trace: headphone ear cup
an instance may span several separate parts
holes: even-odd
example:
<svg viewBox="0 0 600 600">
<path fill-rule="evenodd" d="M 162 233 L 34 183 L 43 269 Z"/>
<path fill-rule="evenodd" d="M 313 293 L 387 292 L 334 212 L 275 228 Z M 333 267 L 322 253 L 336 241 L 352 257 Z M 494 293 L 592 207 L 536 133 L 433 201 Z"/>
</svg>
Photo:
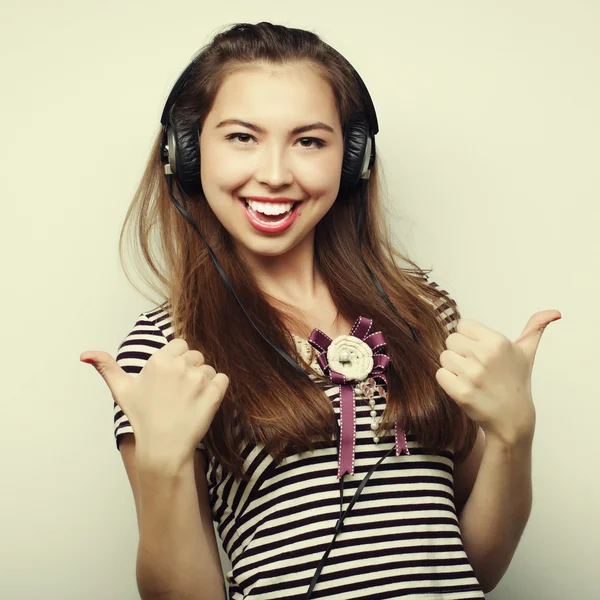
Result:
<svg viewBox="0 0 600 600">
<path fill-rule="evenodd" d="M 199 133 L 195 126 L 185 126 L 169 120 L 169 143 L 175 146 L 168 152 L 175 160 L 175 164 L 171 161 L 171 168 L 186 193 L 201 193 Z M 365 160 L 365 153 L 369 144 L 369 124 L 365 118 L 359 117 L 350 121 L 345 132 L 344 150 L 340 186 L 340 192 L 354 189 L 360 178 Z"/>
<path fill-rule="evenodd" d="M 348 191 L 354 188 L 358 184 L 363 167 L 369 136 L 369 128 L 368 121 L 363 117 L 359 117 L 351 120 L 348 124 L 345 135 L 344 150 L 340 187 L 340 191 Z"/>
<path fill-rule="evenodd" d="M 170 134 L 169 139 L 174 141 L 175 170 L 172 163 L 171 168 L 175 173 L 178 180 L 186 193 L 198 193 L 202 191 L 200 175 L 200 158 L 199 135 L 198 130 L 196 126 L 187 126 L 170 121 L 169 126 Z"/>
</svg>

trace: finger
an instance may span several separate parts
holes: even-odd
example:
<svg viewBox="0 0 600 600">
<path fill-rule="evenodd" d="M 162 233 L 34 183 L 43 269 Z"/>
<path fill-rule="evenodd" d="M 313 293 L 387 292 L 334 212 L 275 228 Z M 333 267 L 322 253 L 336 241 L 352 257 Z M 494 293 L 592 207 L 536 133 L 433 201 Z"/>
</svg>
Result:
<svg viewBox="0 0 600 600">
<path fill-rule="evenodd" d="M 455 375 L 464 377 L 467 376 L 470 370 L 470 360 L 458 354 L 451 350 L 446 350 L 440 354 L 440 362 L 441 366 Z"/>
<path fill-rule="evenodd" d="M 194 368 L 192 372 L 194 376 L 196 376 L 198 380 L 211 381 L 217 374 L 216 370 L 212 366 L 205 364 L 198 367 Z"/>
<path fill-rule="evenodd" d="M 453 373 L 445 368 L 443 367 L 436 371 L 435 376 L 437 381 L 447 394 L 460 406 L 462 402 L 462 399 L 466 391 L 466 386 L 463 380 Z"/>
<path fill-rule="evenodd" d="M 182 338 L 174 338 L 165 345 L 158 351 L 173 357 L 177 357 L 182 355 L 190 349 L 186 341 Z"/>
<path fill-rule="evenodd" d="M 203 399 L 210 403 L 214 403 L 216 410 L 220 404 L 229 384 L 229 378 L 223 373 L 217 373 L 207 384 L 203 392 Z"/>
<path fill-rule="evenodd" d="M 469 320 L 465 320 L 462 330 L 455 334 L 451 334 L 447 339 L 447 347 L 461 355 L 479 362 L 484 363 L 488 355 L 495 352 L 497 347 L 508 340 L 503 335 L 475 321 Z"/>
<path fill-rule="evenodd" d="M 195 350 L 189 350 L 182 356 L 185 360 L 189 367 L 199 367 L 204 364 L 204 358 L 203 354 L 199 351 Z"/>
<path fill-rule="evenodd" d="M 446 339 L 446 347 L 455 353 L 466 358 L 469 357 L 476 357 L 475 349 L 476 343 L 474 340 L 459 333 L 451 333 Z"/>
<path fill-rule="evenodd" d="M 461 319 L 456 328 L 458 332 L 475 341 L 482 341 L 498 336 L 502 337 L 500 333 L 475 320 L 469 319 Z"/>
<path fill-rule="evenodd" d="M 130 377 L 120 366 L 116 361 L 109 353 L 102 351 L 86 351 L 80 355 L 80 360 L 92 364 L 98 373 L 102 376 L 115 400 L 117 402 L 120 394 L 120 390 L 129 383 Z"/>
</svg>

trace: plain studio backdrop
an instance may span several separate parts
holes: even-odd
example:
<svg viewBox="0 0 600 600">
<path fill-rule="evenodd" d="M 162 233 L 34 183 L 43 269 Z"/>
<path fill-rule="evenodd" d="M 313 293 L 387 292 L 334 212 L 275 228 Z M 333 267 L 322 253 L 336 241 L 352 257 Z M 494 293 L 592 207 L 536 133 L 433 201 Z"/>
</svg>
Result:
<svg viewBox="0 0 600 600">
<path fill-rule="evenodd" d="M 84 350 L 105 350 L 113 355 L 141 312 L 154 306 L 126 281 L 117 257 L 118 232 L 145 165 L 168 91 L 196 51 L 223 27 L 233 23 L 266 21 L 313 30 L 347 57 L 365 79 L 379 116 L 378 150 L 385 180 L 387 206 L 394 210 L 393 231 L 420 266 L 433 269 L 431 277 L 454 296 L 465 318 L 475 319 L 515 341 L 532 314 L 543 309 L 560 309 L 564 318 L 549 325 L 540 342 L 533 373 L 533 393 L 537 414 L 533 469 L 534 503 L 531 517 L 507 574 L 488 598 L 492 600 L 592 600 L 600 597 L 598 426 L 600 403 L 597 380 L 599 271 L 600 3 L 589 1 L 350 1 L 160 2 L 155 0 L 3 2 L 0 23 L 2 54 L 2 272 L 3 372 L 0 498 L 0 597 L 4 600 L 133 600 L 139 597 L 134 577 L 138 535 L 133 497 L 112 433 L 113 406 L 110 392 L 94 368 L 78 361 Z"/>
</svg>

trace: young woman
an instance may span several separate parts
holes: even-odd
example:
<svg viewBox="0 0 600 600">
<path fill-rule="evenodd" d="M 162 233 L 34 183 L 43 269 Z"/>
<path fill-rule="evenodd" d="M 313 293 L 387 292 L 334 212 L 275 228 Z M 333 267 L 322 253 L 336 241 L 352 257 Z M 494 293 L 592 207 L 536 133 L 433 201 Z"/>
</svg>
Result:
<svg viewBox="0 0 600 600">
<path fill-rule="evenodd" d="M 231 599 L 369 598 L 472 599 L 495 587 L 508 566 L 529 515 L 531 500 L 530 464 L 535 415 L 528 385 L 535 349 L 545 325 L 561 315 L 549 310 L 532 317 L 521 339 L 514 343 L 475 321 L 461 321 L 455 302 L 392 244 L 380 194 L 374 144 L 376 118 L 361 79 L 338 53 L 311 32 L 264 23 L 234 25 L 202 49 L 171 95 L 145 173 L 126 220 L 154 277 L 161 282 L 163 303 L 141 314 L 119 348 L 116 362 L 104 351 L 81 354 L 102 374 L 115 400 L 115 434 L 134 493 L 140 536 L 136 575 L 142 598 L 215 600 L 227 596 L 212 521 L 233 567 L 226 574 Z"/>
</svg>

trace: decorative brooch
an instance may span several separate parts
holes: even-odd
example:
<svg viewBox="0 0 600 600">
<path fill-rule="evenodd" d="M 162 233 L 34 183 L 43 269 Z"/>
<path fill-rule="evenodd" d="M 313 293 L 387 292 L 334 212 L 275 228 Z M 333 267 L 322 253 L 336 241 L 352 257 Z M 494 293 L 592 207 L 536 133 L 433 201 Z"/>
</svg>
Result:
<svg viewBox="0 0 600 600">
<path fill-rule="evenodd" d="M 360 316 L 355 323 L 349 335 L 340 335 L 333 340 L 316 327 L 307 340 L 320 352 L 317 359 L 325 375 L 330 377 L 331 381 L 340 386 L 340 454 L 338 458 L 338 480 L 347 472 L 354 476 L 356 424 L 355 390 L 351 381 L 372 381 L 374 386 L 376 379 L 382 379 L 387 385 L 387 379 L 384 373 L 387 369 L 390 359 L 383 351 L 386 345 L 385 338 L 381 332 L 369 333 L 373 320 Z M 395 431 L 396 457 L 403 453 L 410 454 L 407 446 L 405 433 L 396 421 Z M 372 413 L 375 403 L 369 395 Z M 356 385 L 364 390 L 364 384 Z"/>
</svg>

